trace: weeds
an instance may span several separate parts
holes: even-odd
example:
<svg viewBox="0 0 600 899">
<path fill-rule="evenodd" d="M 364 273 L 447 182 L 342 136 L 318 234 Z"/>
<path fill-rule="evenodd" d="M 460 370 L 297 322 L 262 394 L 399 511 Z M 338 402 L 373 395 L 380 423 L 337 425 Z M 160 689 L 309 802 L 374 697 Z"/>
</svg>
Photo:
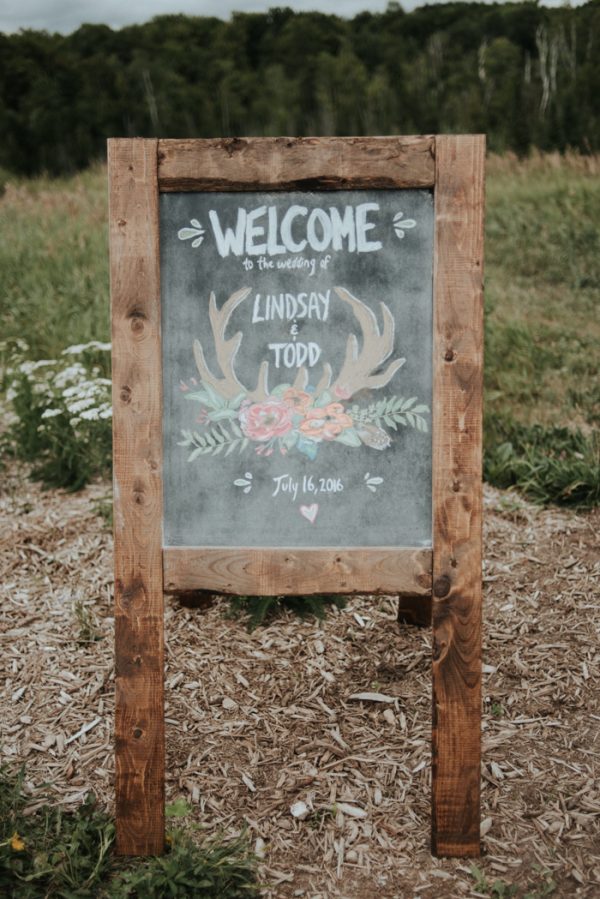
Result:
<svg viewBox="0 0 600 899">
<path fill-rule="evenodd" d="M 230 607 L 232 616 L 246 615 L 248 622 L 248 629 L 253 630 L 257 627 L 266 623 L 287 610 L 303 618 L 311 616 L 321 619 L 326 617 L 328 606 L 334 606 L 339 609 L 343 608 L 346 602 L 344 596 L 324 595 L 312 595 L 310 596 L 236 596 L 230 598 Z"/>
<path fill-rule="evenodd" d="M 94 797 L 90 794 L 82 805 L 74 812 L 67 812 L 45 805 L 29 816 L 25 812 L 27 797 L 24 791 L 24 772 L 22 768 L 16 775 L 0 768 L 0 894 L 20 899 L 50 895 L 60 897 L 94 897 L 98 895 L 98 886 L 107 875 L 110 865 L 110 852 L 114 837 L 114 827 L 108 816 L 97 808 Z"/>
<path fill-rule="evenodd" d="M 152 858 L 138 864 L 135 868 L 120 873 L 111 885 L 108 895 L 113 899 L 142 896 L 146 899 L 162 899 L 166 896 L 173 897 L 196 897 L 206 899 L 247 899 L 261 896 L 255 871 L 256 859 L 250 851 L 244 835 L 228 843 L 220 839 L 207 842 L 200 848 L 183 831 L 175 831 L 171 836 L 171 850 L 163 856 Z"/>
<path fill-rule="evenodd" d="M 508 883 L 500 878 L 490 882 L 483 871 L 473 863 L 470 867 L 470 873 L 473 878 L 475 891 L 480 894 L 488 896 L 494 899 L 507 899 L 511 897 L 522 896 L 522 899 L 545 899 L 555 893 L 557 885 L 548 871 L 543 869 L 538 865 L 533 866 L 536 876 L 540 880 L 536 883 L 530 883 L 526 893 L 522 893 L 517 885 Z"/>
<path fill-rule="evenodd" d="M 109 531 L 113 531 L 113 502 L 112 495 L 110 495 L 100 499 L 94 503 L 93 510 L 96 515 L 103 520 L 103 526 Z"/>
<path fill-rule="evenodd" d="M 78 629 L 77 642 L 81 645 L 101 640 L 102 636 L 99 631 L 97 622 L 93 611 L 80 600 L 73 604 L 73 612 Z"/>
<path fill-rule="evenodd" d="M 505 712 L 504 708 L 501 703 L 496 701 L 492 702 L 490 710 L 493 717 L 499 719 L 503 717 Z"/>
<path fill-rule="evenodd" d="M 46 805 L 28 814 L 24 769 L 12 774 L 5 768 L 0 768 L 0 895 L 18 899 L 40 899 L 51 896 L 60 899 L 124 899 L 128 897 L 203 897 L 209 899 L 251 899 L 260 895 L 256 872 L 256 857 L 251 853 L 244 835 L 228 841 L 222 836 L 207 840 L 199 847 L 183 830 L 175 830 L 168 839 L 170 850 L 163 856 L 125 862 L 113 856 L 114 828 L 109 816 L 99 808 L 91 794 L 76 811 L 68 812 Z M 167 808 L 178 812 L 170 817 L 177 817 L 192 810 L 184 801 Z"/>
<path fill-rule="evenodd" d="M 5 451 L 32 464 L 34 477 L 41 479 L 46 485 L 77 490 L 95 476 L 109 474 L 111 459 L 111 422 L 110 381 L 104 374 L 108 367 L 108 352 L 111 346 L 93 341 L 88 344 L 68 347 L 59 358 L 33 362 L 26 358 L 27 348 L 22 342 L 2 347 L 7 361 L 3 377 L 7 400 L 12 404 L 12 412 L 3 441 Z"/>
<path fill-rule="evenodd" d="M 507 899 L 517 894 L 517 887 L 502 880 L 498 879 L 490 883 L 481 869 L 477 865 L 471 864 L 470 871 L 474 881 L 475 890 L 479 893 L 493 897 L 493 899 Z"/>
<path fill-rule="evenodd" d="M 557 889 L 557 885 L 550 872 L 546 870 L 541 866 L 537 864 L 533 866 L 539 881 L 537 884 L 530 884 L 528 892 L 524 895 L 523 899 L 544 899 L 554 894 Z"/>
<path fill-rule="evenodd" d="M 600 432 L 586 437 L 578 430 L 572 430 L 562 427 L 525 426 L 510 419 L 497 418 L 487 429 L 484 462 L 484 476 L 490 483 L 503 488 L 516 487 L 533 500 L 542 503 L 552 502 L 563 505 L 590 507 L 600 502 Z"/>
</svg>

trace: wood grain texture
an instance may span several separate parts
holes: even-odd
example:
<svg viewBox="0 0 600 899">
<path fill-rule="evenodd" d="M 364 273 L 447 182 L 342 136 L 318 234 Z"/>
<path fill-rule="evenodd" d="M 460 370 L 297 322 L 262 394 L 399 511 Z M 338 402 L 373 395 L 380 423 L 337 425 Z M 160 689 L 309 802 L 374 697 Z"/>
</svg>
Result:
<svg viewBox="0 0 600 899">
<path fill-rule="evenodd" d="M 198 190 L 211 191 L 260 190 L 322 190 L 433 187 L 435 173 L 434 138 L 430 136 L 410 137 L 342 138 L 309 137 L 305 138 L 228 138 L 205 140 L 159 140 L 159 187 L 162 192 Z"/>
<path fill-rule="evenodd" d="M 162 500 L 162 481 L 160 299 L 158 231 L 157 144 L 156 140 L 110 140 L 108 145 L 113 365 L 113 391 L 116 689 L 116 803 L 117 853 L 139 855 L 162 853 L 164 846 L 164 737 L 163 682 Z"/>
<path fill-rule="evenodd" d="M 348 551 L 332 549 L 237 550 L 228 548 L 169 548 L 164 550 L 164 584 L 166 592 L 197 589 L 210 589 L 216 592 L 249 595 L 306 595 L 318 593 L 396 593 L 400 591 L 426 596 L 431 594 L 431 550 L 411 549 L 364 549 Z"/>
<path fill-rule="evenodd" d="M 436 138 L 434 305 L 433 502 L 434 537 L 433 548 L 433 642 L 432 849 L 436 855 L 463 857 L 480 854 L 481 603 L 482 437 L 483 298 L 482 293 L 485 137 L 481 136 L 441 136 Z"/>
</svg>

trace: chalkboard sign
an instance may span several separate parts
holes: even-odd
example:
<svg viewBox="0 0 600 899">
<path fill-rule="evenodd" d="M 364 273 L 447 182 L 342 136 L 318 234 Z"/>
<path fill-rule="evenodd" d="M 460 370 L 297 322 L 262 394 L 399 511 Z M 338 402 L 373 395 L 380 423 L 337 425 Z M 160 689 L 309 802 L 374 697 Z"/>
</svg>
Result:
<svg viewBox="0 0 600 899">
<path fill-rule="evenodd" d="M 433 195 L 431 190 L 262 193 L 168 193 L 160 198 L 165 546 L 243 546 L 289 547 L 431 546 L 431 454 Z"/>
<path fill-rule="evenodd" d="M 438 855 L 467 856 L 479 854 L 481 623 L 481 461 L 483 181 L 485 143 L 481 135 L 374 138 L 282 138 L 163 141 L 109 140 L 111 291 L 112 298 L 116 676 L 116 796 L 117 852 L 128 854 L 160 853 L 164 846 L 163 593 L 203 589 L 236 594 L 393 593 L 431 619 L 433 632 L 432 848 Z"/>
</svg>

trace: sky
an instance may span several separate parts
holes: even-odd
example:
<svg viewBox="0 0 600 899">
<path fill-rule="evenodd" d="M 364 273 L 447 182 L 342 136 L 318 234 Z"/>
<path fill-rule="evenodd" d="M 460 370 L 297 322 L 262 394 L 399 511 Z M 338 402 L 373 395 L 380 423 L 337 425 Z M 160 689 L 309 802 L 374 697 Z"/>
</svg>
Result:
<svg viewBox="0 0 600 899">
<path fill-rule="evenodd" d="M 195 15 L 211 15 L 227 19 L 232 11 L 249 12 L 263 12 L 274 6 L 288 6 L 297 11 L 315 10 L 350 17 L 364 10 L 375 12 L 383 11 L 388 6 L 388 0 L 270 0 L 185 0 L 0 0 L 0 31 L 8 33 L 24 28 L 43 29 L 53 32 L 70 33 L 83 23 L 103 23 L 115 28 L 134 23 L 141 23 L 161 14 L 180 13 Z M 401 5 L 406 11 L 422 4 L 423 0 L 402 0 Z M 544 0 L 544 5 L 553 6 L 563 5 L 561 0 Z"/>
</svg>

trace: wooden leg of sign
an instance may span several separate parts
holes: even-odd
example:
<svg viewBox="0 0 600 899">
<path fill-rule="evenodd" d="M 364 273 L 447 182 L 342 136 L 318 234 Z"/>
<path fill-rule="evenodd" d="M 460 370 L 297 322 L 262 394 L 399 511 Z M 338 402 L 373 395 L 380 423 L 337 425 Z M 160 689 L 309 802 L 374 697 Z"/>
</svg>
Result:
<svg viewBox="0 0 600 899">
<path fill-rule="evenodd" d="M 483 180 L 485 145 L 483 136 L 444 136 L 436 138 L 436 247 L 434 269 L 434 392 L 433 433 L 433 729 L 432 752 L 432 851 L 439 856 L 467 857 L 480 855 L 481 614 L 481 535 L 482 513 L 481 480 Z"/>
<path fill-rule="evenodd" d="M 398 622 L 401 624 L 406 624 L 419 627 L 431 627 L 432 601 L 430 596 L 422 596 L 400 595 L 398 605 Z"/>
<path fill-rule="evenodd" d="M 116 849 L 119 854 L 135 855 L 160 854 L 164 848 L 164 757 L 162 509 L 160 306 L 158 256 L 157 140 L 110 140 L 109 146 L 111 281 L 113 336 L 113 427 L 115 567 L 116 711 L 115 731 L 116 751 Z"/>
</svg>

